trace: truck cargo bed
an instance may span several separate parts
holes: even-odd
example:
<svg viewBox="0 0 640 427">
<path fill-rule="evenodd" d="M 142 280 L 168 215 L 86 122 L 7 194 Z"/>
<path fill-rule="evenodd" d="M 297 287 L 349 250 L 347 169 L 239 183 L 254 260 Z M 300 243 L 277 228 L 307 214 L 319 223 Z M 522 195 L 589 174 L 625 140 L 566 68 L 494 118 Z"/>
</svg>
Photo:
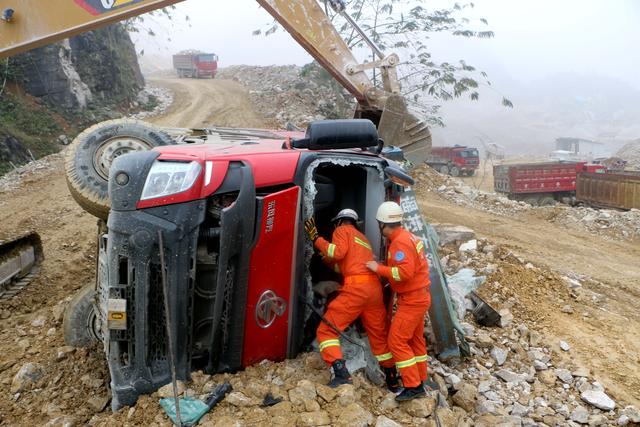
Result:
<svg viewBox="0 0 640 427">
<path fill-rule="evenodd" d="M 494 191 L 511 194 L 549 193 L 575 191 L 576 178 L 576 163 L 568 163 L 548 162 L 546 163 L 535 163 L 523 164 L 501 165 L 494 166 Z"/>
<path fill-rule="evenodd" d="M 640 172 L 636 173 L 631 172 L 611 173 L 604 174 L 600 173 L 591 173 L 583 172 L 578 174 L 576 189 L 576 200 L 594 206 L 621 209 L 640 209 Z"/>
</svg>

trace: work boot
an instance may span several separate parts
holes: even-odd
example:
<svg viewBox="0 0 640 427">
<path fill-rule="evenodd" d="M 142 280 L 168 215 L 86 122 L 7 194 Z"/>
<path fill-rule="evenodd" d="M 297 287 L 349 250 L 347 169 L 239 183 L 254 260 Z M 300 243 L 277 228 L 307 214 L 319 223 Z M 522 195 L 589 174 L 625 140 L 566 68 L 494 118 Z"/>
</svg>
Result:
<svg viewBox="0 0 640 427">
<path fill-rule="evenodd" d="M 440 390 L 438 383 L 428 378 L 422 382 L 422 385 L 426 391 L 429 391 Z"/>
<path fill-rule="evenodd" d="M 332 363 L 334 373 L 334 377 L 328 384 L 329 387 L 334 388 L 344 384 L 352 384 L 352 379 L 350 374 L 346 367 L 345 361 L 342 359 L 338 359 Z"/>
<path fill-rule="evenodd" d="M 408 401 L 413 399 L 422 397 L 427 396 L 422 384 L 416 387 L 406 388 L 399 394 L 395 398 L 396 401 Z"/>
<path fill-rule="evenodd" d="M 387 387 L 390 392 L 396 393 L 400 390 L 400 386 L 398 374 L 396 369 L 394 365 L 394 367 L 383 368 L 384 373 Z"/>
</svg>

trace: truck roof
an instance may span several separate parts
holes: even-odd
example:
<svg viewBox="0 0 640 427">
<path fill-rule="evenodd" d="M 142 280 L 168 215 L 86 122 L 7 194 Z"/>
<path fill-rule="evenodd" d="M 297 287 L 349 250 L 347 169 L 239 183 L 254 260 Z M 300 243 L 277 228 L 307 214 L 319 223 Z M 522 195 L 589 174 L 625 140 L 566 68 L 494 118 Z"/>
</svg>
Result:
<svg viewBox="0 0 640 427">
<path fill-rule="evenodd" d="M 214 176 L 218 172 L 224 173 L 230 161 L 245 161 L 252 165 L 256 187 L 263 187 L 288 183 L 293 181 L 296 170 L 301 153 L 311 151 L 306 149 L 292 149 L 289 145 L 290 139 L 299 139 L 305 136 L 304 132 L 296 131 L 224 128 L 219 127 L 203 129 L 164 129 L 177 140 L 178 144 L 169 146 L 157 147 L 153 150 L 160 152 L 159 160 L 170 160 L 197 161 L 202 164 L 210 162 Z M 379 158 L 376 154 L 358 149 L 349 149 L 345 150 L 323 150 L 322 153 L 365 156 L 371 158 Z"/>
</svg>

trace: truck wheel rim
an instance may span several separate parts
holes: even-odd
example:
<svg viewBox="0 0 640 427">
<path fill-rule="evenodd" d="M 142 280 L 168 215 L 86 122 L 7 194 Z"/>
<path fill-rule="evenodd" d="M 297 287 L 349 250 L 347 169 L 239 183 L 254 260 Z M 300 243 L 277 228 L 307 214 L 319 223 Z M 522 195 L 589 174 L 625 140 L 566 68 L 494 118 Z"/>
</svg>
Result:
<svg viewBox="0 0 640 427">
<path fill-rule="evenodd" d="M 98 148 L 94 156 L 94 167 L 96 171 L 103 179 L 108 180 L 109 170 L 114 160 L 118 157 L 124 154 L 135 151 L 147 151 L 151 149 L 151 145 L 140 139 L 134 137 L 124 136 L 121 136 L 112 138 L 102 143 Z"/>
</svg>

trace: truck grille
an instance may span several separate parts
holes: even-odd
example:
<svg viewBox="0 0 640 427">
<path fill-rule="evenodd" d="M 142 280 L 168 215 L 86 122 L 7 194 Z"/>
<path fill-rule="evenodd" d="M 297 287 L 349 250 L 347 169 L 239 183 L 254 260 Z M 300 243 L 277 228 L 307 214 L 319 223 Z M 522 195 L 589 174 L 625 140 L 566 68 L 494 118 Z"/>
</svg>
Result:
<svg viewBox="0 0 640 427">
<path fill-rule="evenodd" d="M 147 349 L 147 359 L 154 373 L 158 373 L 158 370 L 163 369 L 167 360 L 166 323 L 166 317 L 164 311 L 164 297 L 163 295 L 161 269 L 159 264 L 151 264 L 149 271 L 148 316 L 147 320 L 148 324 L 148 335 L 149 339 Z"/>
</svg>

